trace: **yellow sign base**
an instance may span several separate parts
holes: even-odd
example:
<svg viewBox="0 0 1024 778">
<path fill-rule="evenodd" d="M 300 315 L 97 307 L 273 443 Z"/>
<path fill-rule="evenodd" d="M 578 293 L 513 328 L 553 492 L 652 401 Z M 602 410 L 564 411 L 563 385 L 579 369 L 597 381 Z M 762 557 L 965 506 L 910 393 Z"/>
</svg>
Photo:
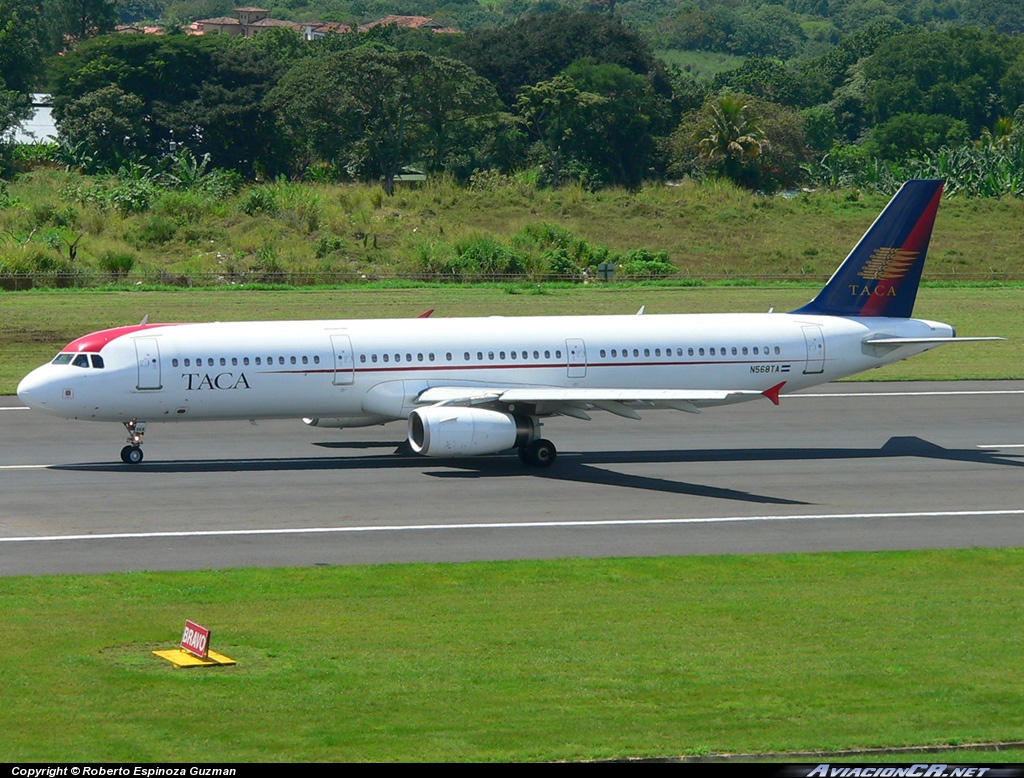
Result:
<svg viewBox="0 0 1024 778">
<path fill-rule="evenodd" d="M 177 667 L 201 667 L 235 665 L 236 661 L 214 651 L 209 651 L 206 659 L 199 658 L 181 649 L 153 651 L 154 655 L 169 661 Z"/>
</svg>

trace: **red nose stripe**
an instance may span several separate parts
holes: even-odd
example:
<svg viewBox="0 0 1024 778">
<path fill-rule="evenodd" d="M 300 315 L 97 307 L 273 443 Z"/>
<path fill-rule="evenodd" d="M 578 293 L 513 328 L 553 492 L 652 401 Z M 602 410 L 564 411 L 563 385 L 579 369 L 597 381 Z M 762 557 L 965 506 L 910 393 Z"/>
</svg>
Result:
<svg viewBox="0 0 1024 778">
<path fill-rule="evenodd" d="M 103 330 L 86 335 L 76 339 L 67 345 L 62 352 L 87 352 L 94 353 L 100 351 L 111 341 L 128 334 L 152 328 L 164 327 L 176 325 L 154 323 L 125 326 Z"/>
</svg>

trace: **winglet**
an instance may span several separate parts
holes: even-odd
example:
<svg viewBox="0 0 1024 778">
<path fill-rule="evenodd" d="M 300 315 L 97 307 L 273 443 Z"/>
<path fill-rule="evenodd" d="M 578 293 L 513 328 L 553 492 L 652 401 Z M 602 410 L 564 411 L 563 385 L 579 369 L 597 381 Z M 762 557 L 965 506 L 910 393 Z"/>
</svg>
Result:
<svg viewBox="0 0 1024 778">
<path fill-rule="evenodd" d="M 428 318 L 434 313 L 435 309 L 432 308 L 427 310 L 416 317 L 417 318 Z"/>
<path fill-rule="evenodd" d="M 785 385 L 786 380 L 763 391 L 762 395 L 769 399 L 773 404 L 778 405 L 780 404 L 779 396 L 781 388 Z"/>
</svg>

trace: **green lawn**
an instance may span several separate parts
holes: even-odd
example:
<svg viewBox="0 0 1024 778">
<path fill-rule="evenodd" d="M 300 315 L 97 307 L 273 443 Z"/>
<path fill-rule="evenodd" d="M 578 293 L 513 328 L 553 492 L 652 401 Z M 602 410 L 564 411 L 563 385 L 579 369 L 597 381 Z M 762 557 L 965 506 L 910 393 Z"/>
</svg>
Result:
<svg viewBox="0 0 1024 778">
<path fill-rule="evenodd" d="M 977 550 L 411 565 L 2 579 L 0 758 L 5 761 L 554 760 L 956 744 L 1020 739 L 1024 730 L 1024 675 L 1021 671 L 1024 581 L 1024 550 Z M 213 647 L 239 661 L 232 669 L 176 670 L 149 652 L 177 644 L 186 617 L 213 628 Z"/>
</svg>

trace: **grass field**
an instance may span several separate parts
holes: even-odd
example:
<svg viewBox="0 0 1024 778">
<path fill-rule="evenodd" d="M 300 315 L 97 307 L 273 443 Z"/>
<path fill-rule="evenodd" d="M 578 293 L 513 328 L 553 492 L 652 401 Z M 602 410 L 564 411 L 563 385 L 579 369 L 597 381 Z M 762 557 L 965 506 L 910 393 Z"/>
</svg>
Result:
<svg viewBox="0 0 1024 778">
<path fill-rule="evenodd" d="M 722 182 L 652 184 L 634 192 L 612 189 L 590 192 L 578 185 L 539 190 L 528 174 L 485 177 L 477 187 L 465 188 L 446 178 L 433 179 L 420 189 L 399 191 L 393 198 L 384 198 L 378 186 L 277 183 L 248 188 L 228 197 L 173 191 L 154 193 L 145 211 L 124 213 L 81 194 L 113 183 L 52 170 L 40 170 L 18 177 L 8 188 L 12 205 L 0 209 L 0 274 L 59 267 L 69 270 L 104 267 L 113 256 L 133 260 L 133 273 L 165 273 L 170 279 L 208 274 L 225 278 L 259 278 L 275 271 L 302 271 L 358 280 L 362 276 L 385 278 L 441 267 L 474 246 L 489 254 L 496 242 L 518 255 L 522 269 L 539 277 L 546 271 L 550 248 L 571 248 L 578 238 L 592 248 L 621 253 L 639 249 L 665 253 L 680 274 L 694 278 L 804 277 L 824 281 L 886 205 L 887 195 L 856 191 L 796 193 L 792 198 L 759 195 Z M 1024 201 L 945 199 L 940 208 L 929 253 L 927 276 L 933 279 L 1024 279 Z M 76 242 L 76 259 L 68 259 L 70 243 Z M 538 231 L 550 236 L 538 243 Z M 592 256 L 581 264 L 597 264 Z"/>
<path fill-rule="evenodd" d="M 551 760 L 972 743 L 1019 739 L 1024 731 L 1024 675 L 1021 671 L 1021 636 L 1024 632 L 1024 550 L 949 551 L 595 560 L 259 570 L 73 577 L 2 578 L 0 761 L 231 760 Z M 149 653 L 176 645 L 185 617 L 213 628 L 214 648 L 239 661 L 234 668 L 178 671 Z"/>
<path fill-rule="evenodd" d="M 817 286 L 697 287 L 626 285 L 595 286 L 561 285 L 508 286 L 314 289 L 272 291 L 222 290 L 190 290 L 163 292 L 123 291 L 41 291 L 0 294 L 0 394 L 13 394 L 19 380 L 31 369 L 52 358 L 59 349 L 83 333 L 139 321 L 148 314 L 150 322 L 387 317 L 413 317 L 433 307 L 436 316 L 597 314 L 604 313 L 633 314 L 643 305 L 648 313 L 791 310 L 809 300 L 817 291 Z M 927 287 L 920 290 L 915 315 L 955 324 L 959 335 L 995 335 L 1011 338 L 1005 343 L 950 346 L 863 376 L 871 380 L 999 379 L 1024 378 L 1024 286 L 997 287 Z"/>
</svg>

